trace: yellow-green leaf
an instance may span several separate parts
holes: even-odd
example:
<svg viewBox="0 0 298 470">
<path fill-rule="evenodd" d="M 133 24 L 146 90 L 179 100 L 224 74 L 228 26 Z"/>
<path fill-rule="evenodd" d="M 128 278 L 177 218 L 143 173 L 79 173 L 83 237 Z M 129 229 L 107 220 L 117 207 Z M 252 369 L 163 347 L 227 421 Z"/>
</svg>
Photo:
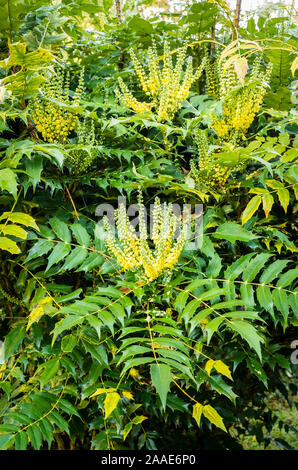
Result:
<svg viewBox="0 0 298 470">
<path fill-rule="evenodd" d="M 196 403 L 193 407 L 193 413 L 192 415 L 195 420 L 196 420 L 198 427 L 200 427 L 200 422 L 202 414 L 204 407 L 202 404 L 198 403 Z"/>
<path fill-rule="evenodd" d="M 126 398 L 130 400 L 134 400 L 134 398 L 131 392 L 127 391 L 122 391 L 122 395 Z"/>
<path fill-rule="evenodd" d="M 8 251 L 13 254 L 17 254 L 21 252 L 21 251 L 17 245 L 14 241 L 6 237 L 0 237 L 0 249 Z"/>
<path fill-rule="evenodd" d="M 284 188 L 285 189 L 279 189 L 277 193 L 280 203 L 282 206 L 286 214 L 287 211 L 287 208 L 289 203 L 290 195 L 288 190 Z"/>
<path fill-rule="evenodd" d="M 110 393 L 108 393 L 105 399 L 104 403 L 105 415 L 105 419 L 107 419 L 117 406 L 118 403 L 120 399 L 120 395 L 118 393 L 114 392 Z"/>
<path fill-rule="evenodd" d="M 210 405 L 205 405 L 203 408 L 203 414 L 210 422 L 218 427 L 224 431 L 227 432 L 226 428 L 221 417 L 215 409 Z"/>
<path fill-rule="evenodd" d="M 15 212 L 11 213 L 9 212 L 5 212 L 0 216 L 0 220 L 7 219 L 12 222 L 18 223 L 22 225 L 29 226 L 39 231 L 39 229 L 35 222 L 34 218 L 29 215 L 25 213 L 19 212 Z"/>
<path fill-rule="evenodd" d="M 257 210 L 262 200 L 262 197 L 258 195 L 251 199 L 244 211 L 243 211 L 241 220 L 243 225 L 252 217 Z"/>
<path fill-rule="evenodd" d="M 141 415 L 139 416 L 137 416 L 133 418 L 132 423 L 136 425 L 142 423 L 144 420 L 149 419 L 145 416 Z"/>
<path fill-rule="evenodd" d="M 215 361 L 211 359 L 209 359 L 206 364 L 205 366 L 205 370 L 207 371 L 208 376 L 210 376 L 210 373 L 214 364 Z"/>
<path fill-rule="evenodd" d="M 125 426 L 123 430 L 123 439 L 124 441 L 131 430 L 133 426 L 141 423 L 148 418 L 144 416 L 137 416 Z"/>
<path fill-rule="evenodd" d="M 6 235 L 11 235 L 22 239 L 26 239 L 27 235 L 27 232 L 22 228 L 17 225 L 9 224 L 7 225 L 4 224 L 0 225 L 0 232 L 1 232 Z"/>
<path fill-rule="evenodd" d="M 36 322 L 40 319 L 44 312 L 43 306 L 39 305 L 33 309 L 30 314 L 28 318 L 28 323 L 26 329 L 27 332 L 28 330 L 32 324 Z"/>
<path fill-rule="evenodd" d="M 130 422 L 126 424 L 123 430 L 123 440 L 125 441 L 127 436 L 130 432 L 132 428 L 133 424 L 134 423 Z"/>
<path fill-rule="evenodd" d="M 114 388 L 99 388 L 89 397 L 92 398 L 104 393 L 111 393 L 117 390 Z"/>
<path fill-rule="evenodd" d="M 267 218 L 272 208 L 274 201 L 274 200 L 271 194 L 268 192 L 262 196 L 262 201 L 263 209 L 265 213 L 266 217 Z"/>
<path fill-rule="evenodd" d="M 217 372 L 218 372 L 223 375 L 227 377 L 231 380 L 233 380 L 229 367 L 223 362 L 220 360 L 216 360 L 213 365 Z"/>
<path fill-rule="evenodd" d="M 27 324 L 26 331 L 28 331 L 28 330 L 32 324 L 36 322 L 44 315 L 45 311 L 44 307 L 45 305 L 50 303 L 51 302 L 51 298 L 47 296 L 39 301 L 38 303 L 33 309 L 30 314 L 28 318 L 28 322 Z"/>
<path fill-rule="evenodd" d="M 298 55 L 297 55 L 294 60 L 291 66 L 291 70 L 293 77 L 295 74 L 295 72 L 298 67 Z"/>
</svg>

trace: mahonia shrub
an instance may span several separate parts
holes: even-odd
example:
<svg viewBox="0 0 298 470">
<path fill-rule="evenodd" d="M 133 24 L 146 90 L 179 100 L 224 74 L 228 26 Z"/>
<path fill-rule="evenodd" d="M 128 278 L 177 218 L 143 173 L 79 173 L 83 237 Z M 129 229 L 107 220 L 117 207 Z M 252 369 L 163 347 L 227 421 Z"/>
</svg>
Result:
<svg viewBox="0 0 298 470">
<path fill-rule="evenodd" d="M 171 120 L 176 112 L 180 109 L 183 100 L 187 99 L 192 85 L 202 75 L 206 60 L 204 57 L 201 64 L 196 71 L 194 71 L 192 57 L 188 58 L 187 65 L 183 74 L 183 67 L 185 62 L 188 45 L 177 50 L 177 59 L 175 65 L 172 58 L 173 52 L 170 51 L 168 42 L 164 41 L 163 62 L 161 67 L 155 44 L 148 49 L 147 72 L 131 48 L 130 53 L 131 59 L 142 89 L 151 101 L 147 102 L 140 102 L 135 98 L 121 78 L 118 79 L 120 89 L 116 89 L 115 93 L 119 100 L 125 105 L 138 113 L 155 112 L 159 121 Z"/>
<path fill-rule="evenodd" d="M 41 90 L 41 95 L 32 102 L 32 116 L 37 130 L 41 133 L 44 140 L 50 142 L 63 142 L 74 128 L 79 116 L 78 108 L 83 91 L 83 82 L 84 68 L 81 69 L 79 77 L 78 83 L 72 99 L 70 96 L 70 73 L 58 67 L 53 77 L 47 79 L 43 84 Z"/>
<path fill-rule="evenodd" d="M 140 269 L 142 278 L 149 281 L 153 281 L 164 272 L 172 270 L 174 266 L 177 262 L 186 240 L 188 224 L 183 222 L 174 214 L 172 204 L 161 203 L 158 197 L 155 198 L 152 214 L 153 218 L 153 223 L 151 239 L 148 239 L 145 217 L 145 209 L 142 200 L 141 193 L 138 198 L 139 216 L 139 238 L 135 229 L 130 222 L 124 205 L 120 204 L 119 208 L 116 214 L 116 223 L 118 234 L 118 242 L 107 218 L 103 219 L 106 231 L 106 243 L 108 250 L 116 259 L 124 271 Z M 178 236 L 174 238 L 178 230 Z"/>
</svg>

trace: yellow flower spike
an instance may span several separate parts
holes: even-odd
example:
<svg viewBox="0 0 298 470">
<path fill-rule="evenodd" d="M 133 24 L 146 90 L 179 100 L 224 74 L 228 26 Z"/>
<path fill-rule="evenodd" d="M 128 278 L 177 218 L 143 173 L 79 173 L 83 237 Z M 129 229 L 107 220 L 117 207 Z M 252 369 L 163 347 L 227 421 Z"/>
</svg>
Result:
<svg viewBox="0 0 298 470">
<path fill-rule="evenodd" d="M 161 67 L 161 62 L 158 58 L 155 43 L 148 51 L 148 71 L 141 65 L 133 50 L 130 51 L 132 62 L 141 87 L 144 92 L 149 98 L 151 102 L 140 102 L 136 100 L 121 78 L 118 79 L 119 85 L 119 89 L 115 93 L 120 102 L 137 113 L 151 112 L 153 110 L 157 115 L 159 121 L 164 121 L 168 119 L 172 119 L 175 113 L 180 109 L 182 101 L 188 97 L 191 86 L 200 76 L 206 63 L 206 58 L 202 61 L 201 65 L 196 72 L 193 71 L 192 60 L 188 61 L 185 73 L 183 79 L 183 65 L 185 61 L 187 46 L 178 50 L 176 64 L 174 65 L 167 41 L 164 42 L 163 63 Z"/>
<path fill-rule="evenodd" d="M 220 119 L 215 115 L 210 125 L 217 133 L 219 138 L 231 141 L 237 137 L 239 141 L 247 132 L 262 104 L 270 78 L 272 71 L 272 64 L 268 65 L 266 70 L 261 71 L 261 57 L 257 57 L 254 61 L 250 75 L 245 78 L 245 82 L 242 83 L 236 74 L 233 63 L 226 64 L 220 57 L 212 64 L 208 61 L 206 66 L 207 88 L 209 94 L 222 100 L 223 104 L 223 113 Z"/>
<path fill-rule="evenodd" d="M 78 106 L 83 92 L 83 76 L 84 70 L 82 67 L 80 74 L 77 87 L 74 94 L 74 98 L 70 100 L 69 91 L 70 80 L 68 71 L 65 72 L 61 69 L 56 70 L 56 75 L 44 83 L 41 90 L 43 94 L 32 103 L 32 116 L 37 129 L 42 135 L 45 140 L 51 142 L 61 142 L 67 137 L 74 128 L 78 118 L 77 111 L 70 109 L 63 109 L 57 104 L 48 100 L 54 100 L 68 106 Z"/>
<path fill-rule="evenodd" d="M 182 224 L 181 220 L 174 215 L 171 204 L 164 204 L 162 208 L 160 202 L 156 197 L 153 208 L 153 225 L 151 238 L 148 237 L 145 219 L 145 212 L 141 194 L 140 193 L 138 198 L 139 208 L 139 227 L 140 235 L 138 239 L 134 228 L 127 217 L 124 205 L 120 205 L 116 218 L 116 226 L 118 233 L 118 241 L 106 217 L 104 220 L 104 224 L 106 232 L 106 246 L 111 255 L 115 258 L 124 271 L 141 269 L 141 276 L 151 282 L 167 270 L 172 270 L 174 266 L 178 261 L 181 252 L 185 243 L 187 234 L 187 224 Z M 174 235 L 177 228 L 180 228 L 180 232 L 179 237 L 175 240 Z M 153 241 L 154 248 L 150 248 Z"/>
</svg>

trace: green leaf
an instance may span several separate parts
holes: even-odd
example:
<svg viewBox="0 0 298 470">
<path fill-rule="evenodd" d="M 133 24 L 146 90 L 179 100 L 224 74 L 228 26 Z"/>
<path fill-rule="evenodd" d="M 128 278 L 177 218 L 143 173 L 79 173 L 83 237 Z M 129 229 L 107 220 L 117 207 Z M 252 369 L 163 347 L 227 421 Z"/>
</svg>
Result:
<svg viewBox="0 0 298 470">
<path fill-rule="evenodd" d="M 93 252 L 92 254 L 91 252 L 82 264 L 78 269 L 78 270 L 88 272 L 86 271 L 90 271 L 96 267 L 97 267 L 103 264 L 105 261 L 104 257 L 97 253 Z"/>
<path fill-rule="evenodd" d="M 67 400 L 63 398 L 61 398 L 58 405 L 61 410 L 70 415 L 74 415 L 80 418 L 80 415 L 75 407 Z"/>
<path fill-rule="evenodd" d="M 208 323 L 205 328 L 207 335 L 207 337 L 208 345 L 214 333 L 219 327 L 224 320 L 224 317 L 220 317 L 215 318 Z"/>
<path fill-rule="evenodd" d="M 43 367 L 43 372 L 39 380 L 42 387 L 48 383 L 57 373 L 59 369 L 60 363 L 59 359 L 55 358 L 51 359 L 52 360 L 47 361 Z"/>
<path fill-rule="evenodd" d="M 67 352 L 72 352 L 72 351 L 77 344 L 77 337 L 71 334 L 70 334 L 68 335 L 67 335 L 62 338 L 61 347 L 62 351 Z"/>
<path fill-rule="evenodd" d="M 15 328 L 5 337 L 4 344 L 4 359 L 5 361 L 10 358 L 17 349 L 22 342 L 26 334 L 26 332 L 24 326 L 20 326 Z"/>
<path fill-rule="evenodd" d="M 273 301 L 271 291 L 269 287 L 267 286 L 258 286 L 257 291 L 257 298 L 262 308 L 263 308 L 267 311 L 273 316 L 274 312 L 273 311 Z"/>
<path fill-rule="evenodd" d="M 102 366 L 107 366 L 107 358 L 105 350 L 103 346 L 104 345 L 99 345 L 99 346 L 91 344 L 86 341 L 83 341 L 84 346 L 87 352 L 89 352 L 93 358 L 97 360 Z"/>
<path fill-rule="evenodd" d="M 40 182 L 42 169 L 43 169 L 43 162 L 41 157 L 38 157 L 34 156 L 33 158 L 25 160 L 26 170 L 26 174 L 28 175 L 30 182 L 30 184 L 32 184 L 33 188 L 34 192 L 36 188 L 36 185 Z"/>
<path fill-rule="evenodd" d="M 71 228 L 74 234 L 77 241 L 80 245 L 84 245 L 85 247 L 89 247 L 90 241 L 90 237 L 86 229 L 82 225 L 78 223 L 75 223 L 71 225 Z"/>
<path fill-rule="evenodd" d="M 99 339 L 101 338 L 101 329 L 103 326 L 103 324 L 101 320 L 100 320 L 95 316 L 92 315 L 87 317 L 87 321 L 89 322 L 90 326 L 94 328 L 97 334 Z"/>
<path fill-rule="evenodd" d="M 9 449 L 13 445 L 15 437 L 13 434 L 4 434 L 0 435 L 0 450 L 5 450 Z"/>
<path fill-rule="evenodd" d="M 38 257 L 41 257 L 49 252 L 53 247 L 53 242 L 46 240 L 42 239 L 44 240 L 38 240 L 29 251 L 28 255 L 25 261 L 26 263 L 32 259 L 34 259 Z"/>
<path fill-rule="evenodd" d="M 52 331 L 53 337 L 52 343 L 53 345 L 58 335 L 62 333 L 62 332 L 71 328 L 83 322 L 84 318 L 82 316 L 78 315 L 68 315 L 67 317 L 59 321 L 55 326 L 54 330 Z"/>
<path fill-rule="evenodd" d="M 246 267 L 244 271 L 242 276 L 242 280 L 247 282 L 251 282 L 255 279 L 257 275 L 269 259 L 269 258 L 273 256 L 272 254 L 261 253 L 253 258 L 250 262 Z"/>
<path fill-rule="evenodd" d="M 49 419 L 58 426 L 58 428 L 65 432 L 69 433 L 69 429 L 67 421 L 55 410 L 53 410 L 48 416 Z"/>
<path fill-rule="evenodd" d="M 24 431 L 20 432 L 15 435 L 15 444 L 16 450 L 26 450 L 28 443 L 28 437 L 26 432 Z"/>
<path fill-rule="evenodd" d="M 294 269 L 292 269 L 281 275 L 276 285 L 278 286 L 276 287 L 284 288 L 288 286 L 295 280 L 297 280 L 298 276 L 298 269 L 296 268 Z"/>
<path fill-rule="evenodd" d="M 237 396 L 233 391 L 231 386 L 227 384 L 226 383 L 220 375 L 213 375 L 208 378 L 208 382 L 210 383 L 212 389 L 217 391 L 219 394 L 223 394 L 224 395 L 235 404 L 236 404 L 236 400 Z"/>
<path fill-rule="evenodd" d="M 273 293 L 273 302 L 278 311 L 282 314 L 284 320 L 284 324 L 286 327 L 288 318 L 289 312 L 289 305 L 287 293 L 283 290 L 275 289 Z"/>
<path fill-rule="evenodd" d="M 268 266 L 264 271 L 260 278 L 260 283 L 268 284 L 272 282 L 280 273 L 286 266 L 289 262 L 289 260 L 277 260 Z"/>
<path fill-rule="evenodd" d="M 235 320 L 230 322 L 229 325 L 232 329 L 239 333 L 257 353 L 260 359 L 262 361 L 260 342 L 263 341 L 261 337 L 258 334 L 256 329 L 250 324 L 244 321 L 239 320 Z"/>
<path fill-rule="evenodd" d="M 42 434 L 38 426 L 38 425 L 35 424 L 28 427 L 27 431 L 31 444 L 35 450 L 39 450 L 42 444 Z"/>
<path fill-rule="evenodd" d="M 160 397 L 164 409 L 165 411 L 167 395 L 170 389 L 170 384 L 172 380 L 171 374 L 171 370 L 169 366 L 165 364 L 152 364 L 150 368 L 150 372 L 152 381 L 152 383 Z"/>
<path fill-rule="evenodd" d="M 0 433 L 8 433 L 12 432 L 13 433 L 18 431 L 19 429 L 19 427 L 13 424 L 0 424 Z"/>
<path fill-rule="evenodd" d="M 251 232 L 245 229 L 239 225 L 233 222 L 226 222 L 218 227 L 216 231 L 213 235 L 214 238 L 223 239 L 228 240 L 233 243 L 238 240 L 240 241 L 247 242 L 257 238 L 259 238 Z"/>
<path fill-rule="evenodd" d="M 125 366 L 121 373 L 122 377 L 124 375 L 127 370 L 138 366 L 141 365 L 151 363 L 155 361 L 155 359 L 151 357 L 142 357 L 140 358 L 131 359 L 125 363 Z"/>
<path fill-rule="evenodd" d="M 5 168 L 0 170 L 0 187 L 2 190 L 6 190 L 16 198 L 17 194 L 17 182 L 15 173 L 10 169 L 9 168 Z"/>
<path fill-rule="evenodd" d="M 60 261 L 68 255 L 71 249 L 69 245 L 64 242 L 57 242 L 57 243 L 53 250 L 48 259 L 48 263 L 46 269 L 47 272 L 51 267 L 52 266 Z M 52 246 L 53 246 L 53 242 L 49 242 Z"/>
<path fill-rule="evenodd" d="M 177 311 L 181 314 L 185 306 L 185 304 L 189 295 L 189 293 L 187 292 L 180 292 L 177 296 L 175 300 L 174 306 Z"/>
<path fill-rule="evenodd" d="M 82 247 L 76 247 L 66 259 L 64 264 L 62 268 L 62 270 L 69 270 L 73 269 L 82 263 L 86 257 L 88 253 L 87 249 L 86 249 Z"/>
<path fill-rule="evenodd" d="M 150 22 L 138 16 L 133 16 L 129 22 L 128 26 L 131 30 L 136 31 L 143 34 L 149 34 L 149 35 L 153 33 L 153 28 Z"/>
<path fill-rule="evenodd" d="M 124 325 L 124 320 L 126 316 L 125 310 L 124 310 L 123 306 L 119 303 L 112 303 L 109 307 L 109 309 L 115 317 L 115 318 L 119 320 L 122 325 L 123 327 Z"/>
<path fill-rule="evenodd" d="M 243 272 L 248 264 L 250 259 L 254 256 L 254 253 L 250 253 L 248 254 L 243 256 L 237 260 L 228 267 L 225 272 L 225 279 L 234 280 Z"/>
<path fill-rule="evenodd" d="M 71 233 L 66 223 L 56 217 L 55 217 L 49 220 L 49 222 L 52 228 L 60 240 L 70 243 L 71 241 Z"/>
</svg>

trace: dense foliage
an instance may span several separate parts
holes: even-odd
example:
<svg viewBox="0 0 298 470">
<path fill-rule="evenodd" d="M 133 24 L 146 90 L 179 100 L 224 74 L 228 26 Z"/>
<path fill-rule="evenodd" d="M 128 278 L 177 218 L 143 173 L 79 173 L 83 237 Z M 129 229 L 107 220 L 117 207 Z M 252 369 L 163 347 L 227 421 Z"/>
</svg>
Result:
<svg viewBox="0 0 298 470">
<path fill-rule="evenodd" d="M 290 360 L 297 323 L 296 217 L 298 184 L 297 157 L 297 82 L 294 77 L 297 66 L 295 11 L 281 4 L 265 7 L 240 22 L 224 1 L 183 2 L 179 12 L 163 11 L 163 2 L 127 1 L 73 0 L 52 1 L 0 0 L 0 190 L 0 254 L 1 260 L 0 307 L 0 449 L 241 449 L 239 436 L 251 436 L 268 446 L 272 427 L 278 418 L 266 405 L 267 391 L 276 393 L 289 402 L 296 393 L 294 364 Z M 101 204 L 118 209 L 116 215 L 117 239 L 107 219 L 102 223 Z M 140 238 L 127 217 L 129 204 L 138 204 Z M 152 239 L 148 239 L 144 210 L 154 203 Z M 176 203 L 192 208 L 187 224 L 174 210 Z M 277 442 L 282 448 L 293 448 L 281 438 Z M 280 429 L 291 430 L 287 423 L 279 420 Z"/>
</svg>

